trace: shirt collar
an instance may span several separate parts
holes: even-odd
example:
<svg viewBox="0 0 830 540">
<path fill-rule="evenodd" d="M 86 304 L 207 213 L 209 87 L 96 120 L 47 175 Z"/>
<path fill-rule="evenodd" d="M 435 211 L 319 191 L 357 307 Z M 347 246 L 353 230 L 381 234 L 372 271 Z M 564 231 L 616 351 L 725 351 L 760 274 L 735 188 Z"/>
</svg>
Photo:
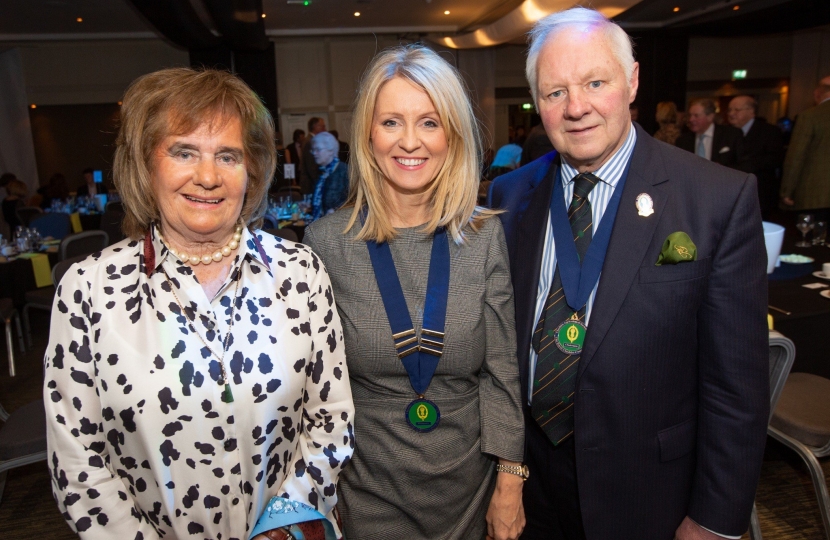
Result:
<svg viewBox="0 0 830 540">
<path fill-rule="evenodd" d="M 160 240 L 155 223 L 153 224 L 145 237 L 143 245 L 144 262 L 145 266 L 144 271 L 149 276 L 153 274 L 168 257 L 174 265 L 180 264 L 173 257 L 166 245 Z M 242 231 L 242 235 L 237 254 L 241 260 L 249 260 L 261 266 L 270 272 L 270 264 L 259 239 L 245 227 Z"/>
<path fill-rule="evenodd" d="M 627 137 L 623 145 L 600 168 L 593 172 L 601 181 L 613 187 L 618 183 L 633 152 L 637 137 L 636 130 L 631 123 Z M 563 186 L 567 186 L 580 173 L 563 158 L 561 164 Z"/>
<path fill-rule="evenodd" d="M 746 136 L 754 123 L 755 119 L 756 118 L 751 118 L 745 125 L 741 127 L 744 136 Z"/>
<path fill-rule="evenodd" d="M 713 137 L 714 132 L 715 128 L 715 124 L 713 121 L 704 133 L 698 136 L 702 136 Z"/>
</svg>

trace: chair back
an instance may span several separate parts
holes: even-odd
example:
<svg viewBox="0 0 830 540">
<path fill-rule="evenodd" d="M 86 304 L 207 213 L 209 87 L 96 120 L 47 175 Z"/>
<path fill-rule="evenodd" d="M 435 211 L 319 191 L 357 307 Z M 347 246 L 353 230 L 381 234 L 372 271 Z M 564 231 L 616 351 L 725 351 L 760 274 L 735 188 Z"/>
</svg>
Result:
<svg viewBox="0 0 830 540">
<path fill-rule="evenodd" d="M 113 211 L 115 212 L 124 213 L 122 201 L 108 201 L 105 206 L 105 212 Z"/>
<path fill-rule="evenodd" d="M 42 209 L 38 207 L 29 206 L 25 206 L 16 209 L 16 214 L 18 219 L 22 225 L 28 227 L 30 222 L 34 216 L 39 215 L 43 213 Z"/>
<path fill-rule="evenodd" d="M 84 260 L 89 254 L 83 254 L 59 261 L 52 268 L 52 278 L 54 286 L 57 287 L 61 280 L 72 264 Z"/>
<path fill-rule="evenodd" d="M 42 237 L 51 237 L 55 239 L 62 239 L 71 233 L 71 224 L 69 215 L 64 213 L 43 213 L 41 214 L 33 214 L 29 222 L 29 227 L 37 230 Z"/>
<path fill-rule="evenodd" d="M 97 230 L 92 230 L 70 235 L 62 240 L 60 246 L 60 261 L 81 255 L 87 255 L 102 250 L 107 247 L 109 239 L 108 235 L 105 231 Z"/>
<path fill-rule="evenodd" d="M 795 347 L 792 341 L 776 331 L 769 331 L 770 387 L 770 419 L 774 411 L 791 369 L 795 358 Z"/>
<path fill-rule="evenodd" d="M 299 241 L 298 237 L 295 231 L 291 229 L 285 228 L 280 229 L 276 228 L 270 229 L 264 229 L 264 232 L 271 234 L 277 237 L 281 238 L 295 242 Z"/>
<path fill-rule="evenodd" d="M 273 216 L 269 214 L 265 214 L 263 217 L 263 222 L 262 229 L 266 230 L 269 229 L 278 229 L 278 222 Z"/>
</svg>

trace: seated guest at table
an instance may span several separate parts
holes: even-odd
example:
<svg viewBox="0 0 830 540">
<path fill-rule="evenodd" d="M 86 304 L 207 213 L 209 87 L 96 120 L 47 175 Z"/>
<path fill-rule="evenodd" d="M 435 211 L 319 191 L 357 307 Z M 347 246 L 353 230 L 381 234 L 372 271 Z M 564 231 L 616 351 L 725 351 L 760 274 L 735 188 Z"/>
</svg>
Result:
<svg viewBox="0 0 830 540">
<path fill-rule="evenodd" d="M 339 145 L 337 139 L 328 132 L 321 132 L 314 137 L 311 144 L 311 154 L 320 170 L 313 194 L 312 217 L 316 219 L 335 210 L 345 202 L 349 191 L 348 167 L 338 157 Z"/>
<path fill-rule="evenodd" d="M 70 527 L 84 538 L 184 538 L 263 539 L 263 529 L 271 529 L 269 538 L 287 538 L 286 526 L 297 527 L 309 538 L 340 537 L 333 515 L 338 477 L 353 451 L 353 410 L 340 326 L 327 273 L 309 248 L 258 231 L 275 165 L 274 126 L 267 109 L 240 79 L 221 71 L 178 68 L 151 73 L 136 80 L 124 95 L 114 161 L 114 178 L 125 210 L 124 229 L 129 238 L 70 267 L 57 291 L 45 361 L 45 395 L 49 460 L 55 498 Z"/>
<path fill-rule="evenodd" d="M 92 168 L 86 168 L 83 172 L 84 183 L 77 188 L 76 193 L 77 196 L 89 196 L 93 197 L 98 194 L 98 187 L 94 180 L 94 172 Z"/>
<path fill-rule="evenodd" d="M 2 203 L 2 209 L 3 217 L 12 232 L 17 226 L 22 225 L 17 216 L 17 209 L 26 206 L 25 201 L 27 197 L 28 191 L 26 184 L 16 178 L 9 181 L 5 186 L 7 194 Z"/>
<path fill-rule="evenodd" d="M 674 145 L 681 133 L 680 129 L 677 124 L 678 122 L 678 113 L 676 103 L 669 101 L 665 101 L 657 104 L 655 118 L 660 128 L 654 133 L 654 138 L 663 142 Z"/>
<path fill-rule="evenodd" d="M 352 133 L 351 189 L 348 206 L 311 224 L 305 238 L 329 269 L 341 316 L 356 410 L 355 429 L 359 443 L 353 460 L 341 478 L 340 510 L 348 540 L 405 538 L 409 540 L 516 538 L 524 525 L 522 505 L 524 434 L 516 360 L 512 289 L 502 228 L 492 211 L 476 208 L 479 168 L 479 137 L 470 103 L 458 72 L 433 51 L 420 45 L 391 48 L 374 58 L 359 88 Z"/>
<path fill-rule="evenodd" d="M 45 209 L 50 208 L 53 200 L 63 201 L 69 197 L 69 190 L 65 175 L 56 172 L 50 179 L 48 184 L 38 189 L 38 193 L 42 196 L 40 207 Z"/>
</svg>

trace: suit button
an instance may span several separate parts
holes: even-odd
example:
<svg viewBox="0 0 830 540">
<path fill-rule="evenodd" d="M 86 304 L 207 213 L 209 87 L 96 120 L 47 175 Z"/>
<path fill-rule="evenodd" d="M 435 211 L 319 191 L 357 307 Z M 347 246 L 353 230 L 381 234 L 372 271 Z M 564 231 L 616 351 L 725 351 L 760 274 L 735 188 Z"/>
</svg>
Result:
<svg viewBox="0 0 830 540">
<path fill-rule="evenodd" d="M 234 505 L 238 505 L 239 501 L 239 499 L 237 498 L 233 498 L 232 503 Z"/>
<path fill-rule="evenodd" d="M 237 446 L 236 442 L 237 441 L 233 438 L 226 440 L 223 445 L 225 450 L 230 452 L 231 451 L 235 450 Z"/>
</svg>

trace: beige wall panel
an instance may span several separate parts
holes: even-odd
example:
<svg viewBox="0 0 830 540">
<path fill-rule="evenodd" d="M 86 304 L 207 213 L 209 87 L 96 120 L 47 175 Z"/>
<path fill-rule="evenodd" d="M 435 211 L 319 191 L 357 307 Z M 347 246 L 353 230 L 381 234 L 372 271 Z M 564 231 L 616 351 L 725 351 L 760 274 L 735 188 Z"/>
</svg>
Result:
<svg viewBox="0 0 830 540">
<path fill-rule="evenodd" d="M 373 38 L 358 40 L 346 40 L 332 39 L 329 44 L 331 61 L 333 104 L 338 106 L 352 107 L 360 79 L 367 66 L 376 53 L 376 43 Z"/>
<path fill-rule="evenodd" d="M 326 109 L 329 103 L 329 71 L 327 57 L 327 45 L 323 39 L 316 40 L 295 40 L 275 43 L 275 50 L 277 70 L 277 81 L 280 109 L 289 109 L 306 108 L 310 110 Z"/>
</svg>

